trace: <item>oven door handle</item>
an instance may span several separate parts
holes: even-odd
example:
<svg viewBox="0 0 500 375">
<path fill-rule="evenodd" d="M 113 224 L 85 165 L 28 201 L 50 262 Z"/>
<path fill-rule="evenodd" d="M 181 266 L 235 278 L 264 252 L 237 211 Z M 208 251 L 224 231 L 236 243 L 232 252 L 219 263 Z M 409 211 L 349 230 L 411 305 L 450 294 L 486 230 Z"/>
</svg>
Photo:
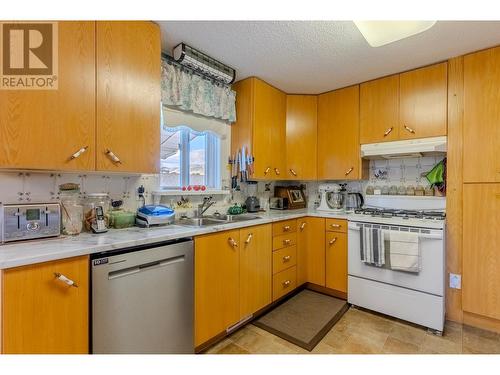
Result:
<svg viewBox="0 0 500 375">
<path fill-rule="evenodd" d="M 436 240 L 443 239 L 443 235 L 442 233 L 434 234 L 419 233 L 415 233 L 416 234 L 418 234 L 419 238 L 422 239 Z M 353 225 L 354 226 L 349 226 L 349 230 L 360 231 L 360 227 Z M 391 230 L 385 229 L 383 230 L 388 231 L 390 231 Z M 402 232 L 404 233 L 408 233 L 409 232 Z M 409 233 L 414 233 L 413 231 Z"/>
</svg>

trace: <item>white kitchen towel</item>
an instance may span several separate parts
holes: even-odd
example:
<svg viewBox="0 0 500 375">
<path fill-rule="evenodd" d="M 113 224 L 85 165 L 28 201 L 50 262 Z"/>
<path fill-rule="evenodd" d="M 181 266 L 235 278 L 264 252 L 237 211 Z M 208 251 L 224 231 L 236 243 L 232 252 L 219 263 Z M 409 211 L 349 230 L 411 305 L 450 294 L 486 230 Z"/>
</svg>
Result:
<svg viewBox="0 0 500 375">
<path fill-rule="evenodd" d="M 385 254 L 384 231 L 378 228 L 373 228 L 369 226 L 363 226 L 360 230 L 360 257 L 361 261 L 367 264 L 374 265 L 380 267 L 385 264 Z"/>
<path fill-rule="evenodd" d="M 391 269 L 418 273 L 421 268 L 421 260 L 419 236 L 418 233 L 393 231 L 389 231 L 389 243 L 390 263 Z"/>
</svg>

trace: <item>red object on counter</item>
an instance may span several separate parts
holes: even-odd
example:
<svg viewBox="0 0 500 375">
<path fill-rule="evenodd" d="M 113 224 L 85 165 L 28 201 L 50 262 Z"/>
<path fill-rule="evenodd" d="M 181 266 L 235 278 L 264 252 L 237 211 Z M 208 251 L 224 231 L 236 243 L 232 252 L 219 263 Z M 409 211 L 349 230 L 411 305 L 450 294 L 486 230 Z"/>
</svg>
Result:
<svg viewBox="0 0 500 375">
<path fill-rule="evenodd" d="M 202 185 L 201 188 L 202 191 L 205 191 L 206 190 L 206 186 L 204 185 Z"/>
</svg>

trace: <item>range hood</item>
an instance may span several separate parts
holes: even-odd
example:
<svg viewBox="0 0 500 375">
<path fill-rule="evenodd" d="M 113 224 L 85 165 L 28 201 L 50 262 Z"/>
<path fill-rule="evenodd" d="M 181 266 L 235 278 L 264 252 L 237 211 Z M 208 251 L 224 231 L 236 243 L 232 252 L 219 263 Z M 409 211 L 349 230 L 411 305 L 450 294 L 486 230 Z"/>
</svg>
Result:
<svg viewBox="0 0 500 375">
<path fill-rule="evenodd" d="M 412 158 L 426 156 L 444 155 L 447 150 L 447 136 L 440 136 L 442 137 L 437 137 L 417 139 L 398 141 L 387 142 L 367 144 L 361 145 L 361 157 L 365 159 L 381 159 L 404 158 Z"/>
</svg>

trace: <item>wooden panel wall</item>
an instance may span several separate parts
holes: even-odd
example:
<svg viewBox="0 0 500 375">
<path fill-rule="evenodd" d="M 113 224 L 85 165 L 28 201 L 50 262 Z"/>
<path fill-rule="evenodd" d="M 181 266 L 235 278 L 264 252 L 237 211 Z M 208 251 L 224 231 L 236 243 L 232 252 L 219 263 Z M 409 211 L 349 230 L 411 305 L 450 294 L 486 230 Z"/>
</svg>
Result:
<svg viewBox="0 0 500 375">
<path fill-rule="evenodd" d="M 462 290 L 449 288 L 449 273 L 462 274 L 462 235 L 463 165 L 462 155 L 463 135 L 463 57 L 458 57 L 449 60 L 448 65 L 448 141 L 447 164 L 447 205 L 446 262 L 446 319 L 462 323 L 463 316 L 462 309 Z"/>
</svg>

